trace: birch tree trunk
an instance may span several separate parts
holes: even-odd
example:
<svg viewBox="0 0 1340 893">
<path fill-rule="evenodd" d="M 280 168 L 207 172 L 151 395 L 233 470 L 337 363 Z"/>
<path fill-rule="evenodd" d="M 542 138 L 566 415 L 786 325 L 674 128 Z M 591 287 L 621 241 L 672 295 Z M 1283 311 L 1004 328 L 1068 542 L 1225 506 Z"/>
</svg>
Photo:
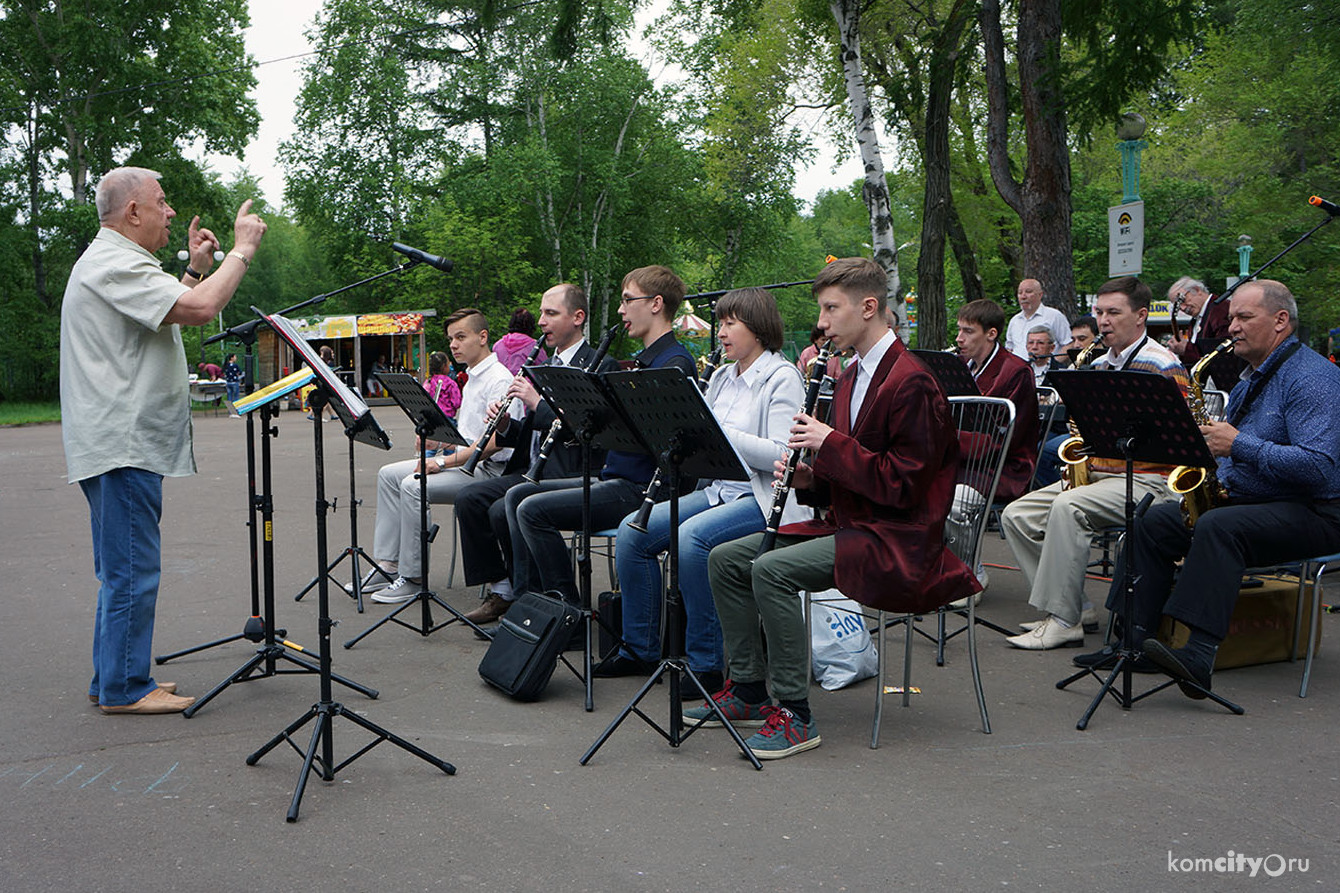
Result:
<svg viewBox="0 0 1340 893">
<path fill-rule="evenodd" d="M 860 0 L 830 0 L 829 8 L 838 27 L 841 59 L 849 109 L 853 117 L 855 134 L 864 172 L 863 198 L 870 216 L 872 258 L 886 271 L 888 285 L 887 298 L 898 314 L 900 335 L 906 341 L 911 331 L 907 325 L 906 305 L 898 296 L 900 284 L 897 255 L 897 244 L 894 231 L 889 196 L 875 124 L 862 66 L 859 41 Z"/>
</svg>

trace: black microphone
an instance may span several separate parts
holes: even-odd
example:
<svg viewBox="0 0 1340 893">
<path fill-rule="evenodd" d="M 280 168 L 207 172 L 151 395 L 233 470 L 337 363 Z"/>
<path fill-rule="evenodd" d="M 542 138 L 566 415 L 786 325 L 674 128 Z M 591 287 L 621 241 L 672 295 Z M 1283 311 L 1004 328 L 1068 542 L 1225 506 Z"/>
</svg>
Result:
<svg viewBox="0 0 1340 893">
<path fill-rule="evenodd" d="M 1340 216 L 1340 206 L 1319 196 L 1313 195 L 1309 200 L 1310 204 L 1324 210 L 1333 217 Z"/>
<path fill-rule="evenodd" d="M 424 263 L 443 272 L 451 272 L 454 263 L 449 259 L 430 254 L 418 249 L 396 242 L 392 242 L 392 249 L 418 263 Z"/>
</svg>

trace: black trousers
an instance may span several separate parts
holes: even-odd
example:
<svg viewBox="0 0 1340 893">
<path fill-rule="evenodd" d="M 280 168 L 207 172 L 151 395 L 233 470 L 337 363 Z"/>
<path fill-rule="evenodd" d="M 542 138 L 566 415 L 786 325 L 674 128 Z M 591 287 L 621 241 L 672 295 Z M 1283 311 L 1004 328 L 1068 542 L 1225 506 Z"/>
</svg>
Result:
<svg viewBox="0 0 1340 893">
<path fill-rule="evenodd" d="M 1127 558 L 1134 560 L 1137 577 L 1134 589 L 1133 619 L 1137 639 L 1155 635 L 1161 614 L 1166 614 L 1221 641 L 1226 636 L 1245 568 L 1300 560 L 1340 551 L 1340 506 L 1290 502 L 1228 504 L 1201 515 L 1193 532 L 1185 526 L 1178 503 L 1164 503 L 1153 507 L 1137 522 L 1135 536 L 1128 536 L 1125 552 L 1119 559 L 1106 607 L 1120 613 L 1123 605 L 1123 575 Z M 1174 586 L 1174 561 L 1186 558 Z"/>
<path fill-rule="evenodd" d="M 455 505 L 461 542 L 461 556 L 466 586 L 474 586 L 495 582 L 511 576 L 509 564 L 512 553 L 512 540 L 503 499 L 511 487 L 524 482 L 523 474 L 515 473 L 492 478 L 482 478 L 468 484 L 457 493 Z"/>
</svg>

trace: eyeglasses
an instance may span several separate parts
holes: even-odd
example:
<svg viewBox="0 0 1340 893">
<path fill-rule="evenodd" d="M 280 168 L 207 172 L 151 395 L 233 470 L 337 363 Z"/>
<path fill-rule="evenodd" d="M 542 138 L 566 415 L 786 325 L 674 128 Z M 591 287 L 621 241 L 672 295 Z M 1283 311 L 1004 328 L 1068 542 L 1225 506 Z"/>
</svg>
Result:
<svg viewBox="0 0 1340 893">
<path fill-rule="evenodd" d="M 660 296 L 658 295 L 644 295 L 640 296 L 625 296 L 621 297 L 621 306 L 627 306 L 635 301 L 646 300 L 650 300 Z"/>
</svg>

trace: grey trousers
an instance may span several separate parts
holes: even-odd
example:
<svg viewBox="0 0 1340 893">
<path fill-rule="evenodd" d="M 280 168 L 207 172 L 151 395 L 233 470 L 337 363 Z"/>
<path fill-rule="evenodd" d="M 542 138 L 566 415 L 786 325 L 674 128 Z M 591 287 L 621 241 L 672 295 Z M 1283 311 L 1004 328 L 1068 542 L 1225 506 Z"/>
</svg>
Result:
<svg viewBox="0 0 1340 893">
<path fill-rule="evenodd" d="M 1125 476 L 1095 473 L 1091 484 L 1064 491 L 1060 482 L 1023 495 L 1009 504 L 1001 515 L 1001 529 L 1030 587 L 1029 604 L 1072 624 L 1079 623 L 1084 599 L 1084 587 L 1092 535 L 1105 527 L 1123 526 L 1125 522 Z M 1155 504 L 1176 499 L 1160 474 L 1136 474 L 1133 486 L 1136 504 L 1148 493 L 1155 494 Z"/>
<path fill-rule="evenodd" d="M 420 483 L 415 474 L 417 458 L 385 465 L 378 471 L 377 506 L 374 534 L 373 557 L 379 561 L 397 562 L 401 576 L 419 579 L 422 571 L 420 557 Z M 474 478 L 457 469 L 449 469 L 427 476 L 427 496 L 429 504 L 452 504 L 460 490 L 471 482 L 500 474 L 504 463 L 486 460 L 476 466 Z M 433 522 L 429 511 L 429 526 Z"/>
<path fill-rule="evenodd" d="M 761 532 L 717 546 L 709 555 L 709 580 L 722 631 L 730 678 L 738 682 L 764 681 L 771 677 L 770 693 L 779 700 L 797 701 L 808 697 L 808 634 L 799 590 L 820 591 L 834 587 L 835 537 L 777 537 L 776 548 L 754 560 L 762 536 Z"/>
</svg>

